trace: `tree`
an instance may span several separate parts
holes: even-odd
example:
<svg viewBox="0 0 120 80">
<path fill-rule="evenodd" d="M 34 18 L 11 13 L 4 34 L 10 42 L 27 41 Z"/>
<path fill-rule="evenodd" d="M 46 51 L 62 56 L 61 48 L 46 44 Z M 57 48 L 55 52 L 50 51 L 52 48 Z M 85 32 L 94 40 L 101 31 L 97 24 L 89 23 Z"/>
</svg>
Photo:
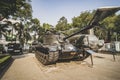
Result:
<svg viewBox="0 0 120 80">
<path fill-rule="evenodd" d="M 83 12 L 79 15 L 81 16 L 79 16 L 72 18 L 72 23 L 74 28 L 78 28 L 79 30 L 87 25 L 88 25 L 88 24 L 92 18 L 94 13 L 95 12 L 90 13 L 89 11 L 84 11 L 86 12 Z M 85 32 L 83 33 L 87 33 L 89 32 Z"/>
<path fill-rule="evenodd" d="M 112 36 L 113 32 L 114 31 L 116 26 L 115 25 L 116 21 L 115 20 L 117 16 L 116 15 L 112 15 L 112 16 L 106 18 L 102 21 L 101 22 L 102 27 L 106 27 L 104 28 L 108 31 L 106 31 L 106 35 L 105 40 L 108 42 L 110 42 L 112 39 L 113 34 Z M 102 32 L 103 32 L 103 31 L 102 30 Z M 104 34 L 104 36 L 105 36 L 105 35 Z"/>
<path fill-rule="evenodd" d="M 87 11 L 83 12 L 79 15 L 81 16 L 74 17 L 72 20 L 73 26 L 76 27 L 82 28 L 83 27 L 87 25 L 88 25 L 88 24 L 92 18 L 93 14 L 93 13 L 88 12 L 90 11 Z"/>
<path fill-rule="evenodd" d="M 116 15 L 115 24 L 114 32 L 116 32 L 116 35 L 114 36 L 116 36 L 118 41 L 120 41 L 120 14 L 118 15 Z"/>
<path fill-rule="evenodd" d="M 95 30 L 94 29 L 96 35 L 101 39 L 103 39 L 107 41 L 107 42 L 114 41 L 115 41 L 116 37 L 117 36 L 118 36 L 118 40 L 120 40 L 119 38 L 120 32 L 120 15 L 117 15 L 115 14 L 111 16 L 106 18 L 102 21 L 100 23 L 100 28 L 96 27 Z M 117 34 L 114 34 L 115 33 Z"/>
<path fill-rule="evenodd" d="M 32 9 L 31 4 L 27 2 L 29 0 L 21 0 L 23 1 L 19 0 L 16 0 L 16 5 L 17 3 L 16 7 L 16 11 L 13 17 L 15 19 L 21 20 L 20 26 L 19 24 L 18 26 L 20 27 L 18 31 L 19 31 L 18 35 L 19 33 L 19 41 L 23 44 L 29 42 L 27 41 L 31 39 L 29 31 L 30 21 L 32 18 Z"/>
<path fill-rule="evenodd" d="M 94 34 L 100 39 L 104 39 L 105 41 L 106 37 L 105 35 L 107 34 L 106 30 L 108 30 L 102 26 L 98 27 L 95 27 L 94 30 Z"/>
<path fill-rule="evenodd" d="M 33 39 L 35 40 L 33 41 L 43 42 L 43 37 L 46 31 L 51 29 L 52 25 L 51 25 L 47 23 L 43 23 L 43 26 L 40 26 L 40 21 L 36 18 L 31 20 L 31 25 L 32 25 L 30 29 L 30 31 L 35 33 Z M 39 37 L 36 37 L 37 36 Z"/>
<path fill-rule="evenodd" d="M 4 19 L 4 18 L 8 18 L 10 14 L 11 15 L 15 15 L 14 14 L 16 11 L 16 7 L 17 3 L 16 5 L 16 0 L 0 0 L 0 21 Z M 21 1 L 22 1 L 23 0 L 21 0 Z"/>
<path fill-rule="evenodd" d="M 31 19 L 31 25 L 32 25 L 30 29 L 32 32 L 34 31 L 36 35 L 38 33 L 38 29 L 40 26 L 40 22 L 36 17 L 35 19 Z"/>
<path fill-rule="evenodd" d="M 43 28 L 45 31 L 45 33 L 48 29 L 49 31 L 51 27 L 51 25 L 47 23 L 43 23 Z"/>
<path fill-rule="evenodd" d="M 68 29 L 68 25 L 67 20 L 64 16 L 60 18 L 56 26 L 56 30 L 57 30 L 60 31 L 58 30 L 63 31 Z"/>
<path fill-rule="evenodd" d="M 22 3 L 21 0 L 16 0 L 16 5 L 17 3 L 16 8 L 16 13 L 14 14 L 14 18 L 20 19 L 21 20 L 27 22 L 28 19 L 29 21 L 32 17 L 32 8 L 30 3 L 26 2 L 28 0 L 22 0 Z"/>
<path fill-rule="evenodd" d="M 23 18 L 23 17 L 27 18 L 31 16 L 32 16 L 31 13 L 32 9 L 30 4 L 28 2 L 29 2 L 31 1 L 29 0 L 0 0 L 0 20 L 3 20 L 5 18 L 9 18 L 11 16 Z M 25 1 L 29 1 L 27 2 Z"/>
<path fill-rule="evenodd" d="M 31 22 L 32 26 L 31 29 L 32 31 L 36 31 L 37 33 L 37 31 L 40 26 L 40 21 L 36 18 L 32 19 L 31 18 Z"/>
<path fill-rule="evenodd" d="M 0 24 L 0 38 L 1 38 L 3 34 L 6 38 L 7 31 L 8 33 L 7 27 L 8 29 L 8 24 Z"/>
<path fill-rule="evenodd" d="M 28 32 L 27 32 L 29 27 L 25 26 L 29 23 L 28 22 L 32 17 L 32 8 L 29 2 L 31 1 L 29 0 L 0 0 L 0 21 L 4 19 L 5 18 L 10 18 L 18 20 L 21 20 L 21 23 L 18 25 L 17 26 L 13 25 L 11 26 L 13 26 L 16 31 L 17 29 L 19 36 L 18 34 L 19 38 L 19 40 L 22 44 L 26 41 L 23 40 L 28 40 L 27 37 L 28 39 L 28 35 L 26 38 L 26 34 L 28 34 Z"/>
</svg>

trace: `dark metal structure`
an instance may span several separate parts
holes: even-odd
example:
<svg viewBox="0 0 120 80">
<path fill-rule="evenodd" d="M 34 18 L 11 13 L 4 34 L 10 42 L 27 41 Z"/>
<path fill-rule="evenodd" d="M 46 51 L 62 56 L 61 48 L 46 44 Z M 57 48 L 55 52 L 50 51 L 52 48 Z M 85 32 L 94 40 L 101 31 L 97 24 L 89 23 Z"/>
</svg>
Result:
<svg viewBox="0 0 120 80">
<path fill-rule="evenodd" d="M 43 64 L 48 64 L 55 63 L 57 60 L 62 59 L 68 59 L 79 58 L 80 60 L 84 60 L 86 58 L 91 54 L 95 52 L 91 52 L 90 48 L 91 49 L 89 46 L 81 45 L 81 47 L 78 47 L 80 48 L 74 46 L 69 42 L 68 38 L 72 37 L 76 35 L 77 35 L 82 32 L 90 29 L 96 26 L 99 26 L 99 22 L 105 18 L 113 14 L 119 10 L 120 10 L 120 7 L 106 7 L 104 8 L 99 8 L 97 9 L 95 14 L 93 18 L 89 23 L 89 24 L 79 31 L 69 36 L 65 37 L 63 36 L 65 35 L 53 33 L 52 31 L 48 31 L 44 36 L 43 44 L 38 44 L 40 45 L 36 46 L 36 52 L 35 54 L 37 59 Z M 77 43 L 79 43 L 78 41 Z"/>
<path fill-rule="evenodd" d="M 36 54 L 35 54 L 37 58 L 41 63 L 46 64 L 50 64 L 55 62 L 59 59 L 70 59 L 77 58 L 80 53 L 78 52 L 80 52 L 79 49 L 74 46 L 70 43 L 69 42 L 68 40 L 64 41 L 63 40 L 64 35 L 62 34 L 57 34 L 53 33 L 50 31 L 48 31 L 44 36 L 43 42 L 44 40 L 43 44 L 38 44 L 40 45 L 36 46 Z"/>
</svg>

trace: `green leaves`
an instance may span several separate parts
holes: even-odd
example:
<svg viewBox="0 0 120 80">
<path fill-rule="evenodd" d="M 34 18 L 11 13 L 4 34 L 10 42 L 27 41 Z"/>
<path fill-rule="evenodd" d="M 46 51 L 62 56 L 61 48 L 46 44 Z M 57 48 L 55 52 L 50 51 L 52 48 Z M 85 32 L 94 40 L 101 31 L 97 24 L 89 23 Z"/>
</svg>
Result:
<svg viewBox="0 0 120 80">
<path fill-rule="evenodd" d="M 92 18 L 92 13 L 88 12 L 90 11 L 87 11 L 83 12 L 79 15 L 81 16 L 79 16 L 72 18 L 73 26 L 76 27 L 82 28 L 88 24 Z"/>
<path fill-rule="evenodd" d="M 47 23 L 43 23 L 43 28 L 45 31 L 50 30 L 51 26 L 51 25 Z"/>
<path fill-rule="evenodd" d="M 10 16 L 14 16 L 24 19 L 22 18 L 27 19 L 33 18 L 32 17 L 32 8 L 30 4 L 25 1 L 27 0 L 0 0 L 0 14 L 1 14 L 3 18 L 8 18 Z M 1 18 L 0 16 L 0 20 L 3 20 Z"/>
<path fill-rule="evenodd" d="M 0 13 L 3 17 L 8 18 L 10 16 L 8 15 L 13 15 L 16 10 L 16 0 L 0 0 Z"/>
<path fill-rule="evenodd" d="M 68 29 L 67 20 L 64 16 L 60 18 L 57 25 L 56 26 L 56 30 L 57 30 L 60 31 L 58 30 L 63 31 Z"/>
<path fill-rule="evenodd" d="M 67 20 L 64 16 L 60 18 L 57 25 L 56 26 L 56 30 L 61 31 L 65 34 L 68 35 L 69 35 L 76 32 L 77 31 L 81 30 L 82 28 L 89 24 L 89 23 L 93 17 L 93 15 L 94 15 L 96 11 L 95 10 L 91 12 L 89 11 L 82 12 L 80 15 L 72 18 L 72 22 L 71 24 L 69 23 L 68 25 Z M 115 14 L 113 15 L 108 17 L 99 22 L 100 23 L 99 28 L 97 27 L 94 28 L 95 35 L 96 35 L 101 39 L 107 40 L 106 39 L 108 36 L 109 38 L 110 39 L 115 40 L 115 36 L 117 35 L 118 36 L 118 40 L 120 40 L 120 14 Z M 86 31 L 83 32 L 84 34 L 89 32 Z M 114 32 L 118 33 L 115 35 L 113 35 Z M 107 16 L 106 14 L 105 16 Z M 108 14 L 109 16 L 109 13 Z"/>
</svg>

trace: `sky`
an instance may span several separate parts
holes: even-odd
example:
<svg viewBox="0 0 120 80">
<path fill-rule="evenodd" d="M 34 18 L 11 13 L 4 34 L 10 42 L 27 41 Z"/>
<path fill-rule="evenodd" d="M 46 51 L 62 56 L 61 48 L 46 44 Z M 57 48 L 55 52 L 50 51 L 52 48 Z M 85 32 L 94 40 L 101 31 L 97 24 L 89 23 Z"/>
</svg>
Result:
<svg viewBox="0 0 120 80">
<path fill-rule="evenodd" d="M 120 0 L 30 0 L 33 2 L 31 2 L 33 13 L 33 18 L 38 18 L 40 20 L 41 26 L 43 23 L 47 23 L 53 25 L 54 27 L 62 16 L 66 17 L 68 21 L 68 23 L 71 23 L 72 22 L 72 18 L 76 16 L 79 16 L 81 12 L 87 11 L 91 11 L 100 7 L 109 6 L 120 6 Z"/>
</svg>

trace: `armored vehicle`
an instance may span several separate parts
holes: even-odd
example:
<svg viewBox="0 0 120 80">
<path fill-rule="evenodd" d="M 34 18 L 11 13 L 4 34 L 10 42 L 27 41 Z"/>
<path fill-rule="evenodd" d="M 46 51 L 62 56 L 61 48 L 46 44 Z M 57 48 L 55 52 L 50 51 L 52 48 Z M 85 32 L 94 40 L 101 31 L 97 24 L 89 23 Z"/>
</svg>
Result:
<svg viewBox="0 0 120 80">
<path fill-rule="evenodd" d="M 81 43 L 81 44 L 80 43 L 81 40 L 77 40 L 76 44 L 79 44 L 81 45 L 77 47 L 71 44 L 68 39 L 76 35 L 77 35 L 82 32 L 90 29 L 96 26 L 100 26 L 100 23 L 99 22 L 105 18 L 111 15 L 112 15 L 119 10 L 120 10 L 120 7 L 107 7 L 103 8 L 99 8 L 97 9 L 95 14 L 92 19 L 87 26 L 86 26 L 79 31 L 74 33 L 75 34 L 70 35 L 66 37 L 64 35 L 60 34 L 56 34 L 51 31 L 46 32 L 45 36 L 44 34 L 43 44 L 38 44 L 40 45 L 36 46 L 36 51 L 35 55 L 38 60 L 43 64 L 48 64 L 55 63 L 57 60 L 62 59 L 67 59 L 80 58 L 78 59 L 83 60 L 89 56 L 90 54 L 86 52 L 87 50 L 91 49 L 93 45 L 91 45 L 89 46 Z M 85 37 L 84 35 L 83 37 Z"/>
<path fill-rule="evenodd" d="M 48 31 L 44 36 L 43 42 L 44 40 L 43 44 L 38 44 L 40 45 L 36 46 L 36 54 L 35 54 L 37 58 L 41 63 L 46 64 L 50 64 L 56 62 L 59 58 L 59 60 L 64 59 L 69 59 L 78 58 L 78 56 L 82 59 L 87 57 L 89 55 L 85 54 L 87 55 L 81 55 L 81 51 L 70 43 L 69 42 L 68 40 L 64 41 L 63 42 L 64 35 L 62 34 L 55 34 L 50 31 Z"/>
</svg>

